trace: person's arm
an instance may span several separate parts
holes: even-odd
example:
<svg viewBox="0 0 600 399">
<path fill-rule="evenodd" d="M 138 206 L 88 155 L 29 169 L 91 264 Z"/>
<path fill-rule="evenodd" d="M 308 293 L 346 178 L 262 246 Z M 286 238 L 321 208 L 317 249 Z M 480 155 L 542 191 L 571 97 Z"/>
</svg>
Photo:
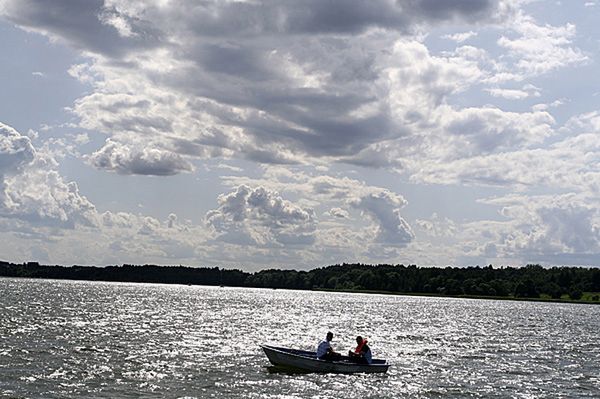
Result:
<svg viewBox="0 0 600 399">
<path fill-rule="evenodd" d="M 328 353 L 331 354 L 336 354 L 336 353 L 331 345 L 328 348 Z"/>
</svg>

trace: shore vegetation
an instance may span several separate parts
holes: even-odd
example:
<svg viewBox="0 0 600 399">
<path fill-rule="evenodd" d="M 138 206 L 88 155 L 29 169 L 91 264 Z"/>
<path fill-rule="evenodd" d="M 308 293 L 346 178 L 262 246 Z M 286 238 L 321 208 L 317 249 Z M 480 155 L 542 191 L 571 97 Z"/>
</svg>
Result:
<svg viewBox="0 0 600 399">
<path fill-rule="evenodd" d="M 495 267 L 491 265 L 483 267 L 419 267 L 415 265 L 394 265 L 340 264 L 303 271 L 276 269 L 261 270 L 253 273 L 230 268 L 142 265 L 129 265 L 97 267 L 93 266 L 53 266 L 30 262 L 19 264 L 0 261 L 0 276 L 11 277 L 155 283 L 224 286 L 337 291 L 463 297 L 600 303 L 600 268 L 572 267 L 544 267 L 532 264 L 521 267 Z"/>
</svg>

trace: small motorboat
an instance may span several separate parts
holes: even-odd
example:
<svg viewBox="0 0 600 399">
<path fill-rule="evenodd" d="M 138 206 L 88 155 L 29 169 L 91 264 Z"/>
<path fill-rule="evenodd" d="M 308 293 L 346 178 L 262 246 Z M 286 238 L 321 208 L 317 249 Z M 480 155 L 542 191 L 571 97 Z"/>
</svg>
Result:
<svg viewBox="0 0 600 399">
<path fill-rule="evenodd" d="M 373 359 L 371 364 L 366 364 L 358 363 L 347 356 L 342 356 L 337 360 L 325 360 L 317 359 L 316 352 L 285 348 L 266 345 L 261 346 L 269 360 L 276 367 L 312 372 L 335 373 L 386 373 L 390 365 L 385 360 L 379 359 Z"/>
</svg>

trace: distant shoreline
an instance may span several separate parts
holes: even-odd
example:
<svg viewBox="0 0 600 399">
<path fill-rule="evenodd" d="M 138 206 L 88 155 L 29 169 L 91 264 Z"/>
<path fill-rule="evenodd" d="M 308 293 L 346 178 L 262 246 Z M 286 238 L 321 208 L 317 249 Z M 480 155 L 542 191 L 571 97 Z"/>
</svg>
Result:
<svg viewBox="0 0 600 399">
<path fill-rule="evenodd" d="M 460 298 L 570 303 L 600 304 L 600 268 L 564 267 L 543 268 L 537 264 L 518 268 L 508 267 L 495 268 L 491 266 L 459 268 L 455 267 L 437 268 L 397 265 L 380 265 L 346 264 L 329 266 L 305 271 L 270 269 L 251 273 L 236 269 L 178 266 L 136 265 L 108 266 L 50 266 L 32 262 L 17 264 L 0 261 L 0 277 L 15 277 L 114 282 L 151 283 L 286 289 L 321 291 Z"/>
<path fill-rule="evenodd" d="M 600 305 L 600 301 L 589 301 L 583 300 L 563 299 L 541 298 L 533 298 L 515 297 L 507 296 L 503 297 L 495 296 L 460 295 L 446 295 L 427 293 L 407 293 L 382 291 L 364 290 L 343 290 L 321 289 L 313 289 L 312 291 L 347 293 L 376 294 L 381 295 L 409 296 L 414 297 L 444 298 L 463 299 L 492 300 L 506 301 L 527 302 L 555 303 L 572 304 L 579 304 Z"/>
<path fill-rule="evenodd" d="M 239 286 L 200 284 L 178 283 L 156 282 L 106 280 L 99 280 L 64 278 L 30 277 L 24 277 L 6 276 L 0 275 L 0 278 L 17 279 L 44 280 L 71 281 L 109 283 L 153 284 L 194 286 L 215 287 L 240 288 L 246 288 L 273 289 L 320 292 L 337 293 L 363 294 L 418 297 L 439 298 L 465 299 L 488 300 L 527 302 L 553 303 L 574 304 L 600 305 L 600 301 L 573 300 L 569 299 L 533 298 L 479 296 L 473 295 L 446 295 L 426 293 L 409 293 L 369 290 L 346 290 L 338 289 L 316 288 L 309 289 L 289 288 L 263 287 Z"/>
</svg>

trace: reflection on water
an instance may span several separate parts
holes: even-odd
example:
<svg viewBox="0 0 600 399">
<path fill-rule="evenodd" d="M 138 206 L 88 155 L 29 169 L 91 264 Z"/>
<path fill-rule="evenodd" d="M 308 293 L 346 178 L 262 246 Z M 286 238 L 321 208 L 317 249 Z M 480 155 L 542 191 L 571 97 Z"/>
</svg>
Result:
<svg viewBox="0 0 600 399">
<path fill-rule="evenodd" d="M 58 396 L 69 397 L 200 397 L 267 398 L 496 397 L 600 397 L 600 345 L 598 341 L 600 326 L 600 306 L 472 300 L 255 289 L 14 279 L 0 279 L 0 395 L 22 397 Z M 353 347 L 355 335 L 367 336 L 375 357 L 388 359 L 392 366 L 386 375 L 293 374 L 270 371 L 268 361 L 258 345 L 262 343 L 312 350 L 329 329 L 335 333 L 333 344 L 337 350 L 344 352 Z"/>
<path fill-rule="evenodd" d="M 283 367 L 279 366 L 269 365 L 270 366 L 266 366 L 267 371 L 272 374 L 298 375 L 303 374 L 309 374 L 312 372 L 306 370 L 291 368 Z"/>
</svg>

